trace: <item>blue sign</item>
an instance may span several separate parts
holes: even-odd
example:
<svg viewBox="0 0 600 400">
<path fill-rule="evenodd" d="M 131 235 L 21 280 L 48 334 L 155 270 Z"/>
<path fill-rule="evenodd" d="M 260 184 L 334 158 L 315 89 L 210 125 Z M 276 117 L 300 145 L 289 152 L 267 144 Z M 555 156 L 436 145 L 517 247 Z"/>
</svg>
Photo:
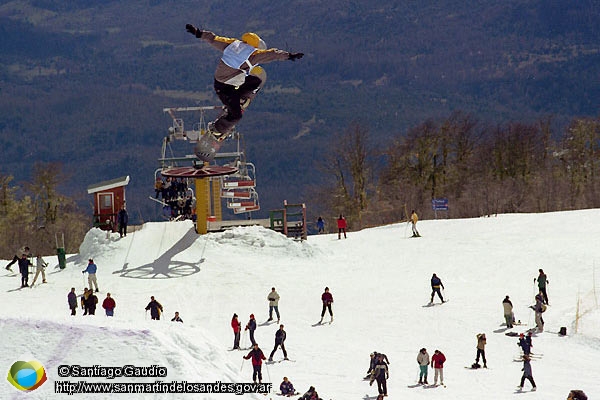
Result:
<svg viewBox="0 0 600 400">
<path fill-rule="evenodd" d="M 433 211 L 448 211 L 448 199 L 446 198 L 440 198 L 438 199 L 432 199 L 432 207 Z"/>
</svg>

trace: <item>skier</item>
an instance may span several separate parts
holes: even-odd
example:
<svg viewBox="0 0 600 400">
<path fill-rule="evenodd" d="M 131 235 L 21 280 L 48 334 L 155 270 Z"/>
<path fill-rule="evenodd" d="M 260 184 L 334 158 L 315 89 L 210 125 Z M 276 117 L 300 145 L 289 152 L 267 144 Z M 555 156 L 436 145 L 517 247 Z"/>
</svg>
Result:
<svg viewBox="0 0 600 400">
<path fill-rule="evenodd" d="M 413 234 L 412 237 L 419 237 L 421 236 L 417 230 L 416 225 L 418 221 L 418 216 L 414 209 L 413 211 L 412 209 L 410 219 L 411 220 L 412 230 Z"/>
<path fill-rule="evenodd" d="M 375 351 L 370 354 L 370 365 L 365 378 L 363 379 L 368 379 L 370 378 L 372 373 L 379 358 L 379 356 L 381 356 L 385 363 L 389 365 L 390 363 L 386 355 Z"/>
<path fill-rule="evenodd" d="M 481 333 L 476 335 L 477 341 L 477 346 L 476 361 L 474 365 L 477 368 L 479 368 L 479 359 L 481 355 L 481 357 L 483 361 L 483 367 L 487 369 L 487 364 L 485 355 L 486 335 L 483 333 Z"/>
<path fill-rule="evenodd" d="M 112 298 L 110 293 L 107 293 L 106 297 L 103 302 L 102 306 L 105 310 L 106 317 L 107 316 L 113 316 L 114 314 L 114 310 L 116 306 L 116 302 L 115 302 L 114 298 Z"/>
<path fill-rule="evenodd" d="M 378 393 L 387 396 L 387 385 L 386 380 L 389 379 L 389 374 L 388 367 L 381 354 L 377 355 L 377 361 L 370 380 L 370 384 L 371 386 L 376 379 L 378 388 Z"/>
<path fill-rule="evenodd" d="M 295 395 L 296 393 L 292 383 L 289 381 L 287 377 L 283 377 L 283 381 L 280 385 L 281 395 L 289 397 Z"/>
<path fill-rule="evenodd" d="M 532 375 L 532 372 L 530 360 L 530 356 L 528 355 L 523 355 L 523 369 L 522 367 L 523 374 L 521 378 L 520 384 L 517 388 L 518 390 L 522 390 L 525 380 L 526 379 L 528 379 L 532 385 L 532 391 L 533 391 L 537 390 L 536 385 Z"/>
<path fill-rule="evenodd" d="M 249 321 L 245 327 L 245 331 L 248 329 L 249 333 L 250 340 L 252 344 L 252 347 L 256 342 L 254 338 L 254 333 L 256 329 L 256 322 L 254 314 L 250 314 L 249 319 L 250 317 Z"/>
<path fill-rule="evenodd" d="M 173 318 L 170 320 L 173 322 L 179 322 L 183 323 L 183 320 L 181 319 L 178 311 L 176 311 Z"/>
<path fill-rule="evenodd" d="M 11 262 L 6 266 L 6 270 L 8 270 L 12 272 L 12 269 L 10 268 L 13 264 L 17 263 L 23 254 L 26 254 L 27 256 L 31 256 L 29 247 L 28 246 L 24 246 L 19 249 L 16 254 L 13 258 Z"/>
<path fill-rule="evenodd" d="M 531 336 L 528 336 L 526 339 L 523 333 L 520 333 L 519 338 L 519 340 L 517 344 L 522 350 L 525 356 L 526 355 L 530 355 L 531 353 L 532 342 L 531 341 Z"/>
<path fill-rule="evenodd" d="M 41 255 L 37 253 L 36 260 L 36 273 L 34 277 L 33 281 L 31 285 L 33 287 L 40 273 L 42 274 L 42 283 L 46 283 L 45 270 L 45 269 L 48 265 L 43 259 Z"/>
<path fill-rule="evenodd" d="M 98 302 L 98 299 L 91 288 L 88 291 L 88 296 L 86 300 L 85 299 L 85 304 L 87 311 L 88 315 L 95 315 L 96 306 Z"/>
<path fill-rule="evenodd" d="M 434 273 L 431 279 L 431 285 L 432 289 L 430 305 L 431 303 L 432 305 L 434 296 L 437 292 L 437 294 L 442 302 L 444 304 L 444 300 L 440 291 L 440 287 L 443 289 L 445 289 L 443 284 L 440 278 Z"/>
<path fill-rule="evenodd" d="M 545 306 L 546 307 L 543 303 L 543 297 L 541 293 L 540 293 L 535 296 L 536 303 L 534 306 L 530 306 L 535 312 L 535 317 L 536 327 L 538 331 L 539 332 L 543 332 L 544 322 L 542 315 L 542 314 L 545 310 Z"/>
<path fill-rule="evenodd" d="M 345 218 L 341 213 L 338 219 L 337 218 L 338 235 L 338 239 L 341 239 L 341 235 L 342 231 L 344 233 L 344 237 L 345 239 L 347 238 L 346 233 L 347 223 Z"/>
<path fill-rule="evenodd" d="M 284 325 L 282 324 L 275 334 L 275 344 L 273 349 L 271 353 L 270 354 L 268 362 L 269 361 L 273 361 L 273 356 L 278 347 L 279 347 L 280 345 L 284 355 L 284 360 L 289 360 L 287 356 L 287 351 L 286 351 L 284 343 L 286 339 L 286 333 L 284 329 Z"/>
<path fill-rule="evenodd" d="M 309 390 L 299 399 L 302 400 L 322 400 L 319 396 L 314 387 L 315 386 L 310 386 Z"/>
<path fill-rule="evenodd" d="M 268 295 L 267 298 L 269 302 L 269 317 L 268 321 L 272 321 L 273 320 L 272 316 L 273 310 L 274 310 L 277 316 L 277 323 L 281 322 L 280 321 L 280 315 L 278 309 L 278 302 L 280 298 L 279 294 L 276 291 L 275 287 L 272 287 L 271 291 Z"/>
<path fill-rule="evenodd" d="M 83 274 L 87 272 L 88 274 L 88 282 L 90 290 L 92 290 L 94 285 L 96 289 L 95 291 L 97 292 L 99 291 L 96 277 L 97 267 L 94 263 L 93 259 L 89 258 L 87 268 L 83 271 L 82 272 Z"/>
<path fill-rule="evenodd" d="M 31 263 L 28 258 L 27 254 L 24 253 L 18 261 L 19 271 L 21 274 L 21 288 L 28 287 L 28 281 L 29 267 Z"/>
<path fill-rule="evenodd" d="M 317 220 L 316 226 L 317 226 L 319 234 L 324 233 L 324 225 L 325 227 L 324 221 L 320 215 Z"/>
<path fill-rule="evenodd" d="M 502 302 L 503 307 L 504 311 L 504 316 L 507 328 L 513 328 L 514 319 L 513 308 L 512 302 L 510 300 L 508 295 L 507 294 L 505 298 Z"/>
<path fill-rule="evenodd" d="M 588 398 L 586 394 L 581 390 L 571 390 L 569 393 L 567 400 L 588 400 Z"/>
<path fill-rule="evenodd" d="M 443 365 L 446 360 L 444 354 L 440 351 L 436 349 L 431 359 L 431 364 L 434 369 L 435 373 L 434 378 L 434 385 L 438 386 L 437 385 L 438 377 L 440 378 L 440 384 L 444 386 L 443 379 Z"/>
<path fill-rule="evenodd" d="M 420 370 L 419 379 L 419 384 L 428 384 L 427 378 L 428 374 L 428 366 L 430 363 L 430 357 L 425 348 L 421 348 L 417 356 L 417 362 L 419 366 Z"/>
<path fill-rule="evenodd" d="M 117 215 L 118 226 L 119 232 L 121 238 L 127 235 L 128 215 L 124 204 L 121 209 L 119 211 Z"/>
<path fill-rule="evenodd" d="M 333 297 L 331 293 L 329 292 L 329 288 L 325 286 L 324 292 L 321 297 L 321 298 L 323 305 L 321 315 L 321 319 L 319 323 L 323 323 L 323 318 L 327 309 L 328 309 L 330 316 L 331 320 L 329 321 L 332 322 L 333 320 L 333 314 L 332 310 L 331 305 L 333 302 Z"/>
<path fill-rule="evenodd" d="M 262 360 L 265 360 L 266 358 L 257 343 L 253 343 L 253 348 L 247 355 L 242 358 L 247 359 L 245 360 L 252 358 L 253 372 L 253 381 L 255 384 L 258 376 L 259 383 L 262 383 L 262 371 L 261 373 L 262 365 Z"/>
<path fill-rule="evenodd" d="M 87 303 L 86 301 L 89 296 L 90 292 L 88 288 L 84 288 L 83 293 L 81 296 L 81 307 L 84 311 L 84 314 L 82 315 L 87 315 L 88 313 Z"/>
<path fill-rule="evenodd" d="M 214 75 L 214 88 L 217 95 L 226 108 L 226 112 L 210 123 L 208 128 L 214 138 L 218 140 L 226 137 L 237 123 L 242 119 L 242 104 L 252 99 L 262 84 L 262 80 L 258 77 L 251 74 L 251 70 L 260 63 L 289 60 L 294 61 L 303 57 L 304 53 L 292 53 L 274 48 L 266 49 L 266 45 L 256 33 L 248 32 L 243 34 L 241 40 L 219 36 L 209 31 L 199 29 L 188 23 L 185 28 L 188 32 L 205 41 L 223 53 Z"/>
<path fill-rule="evenodd" d="M 163 311 L 163 306 L 156 300 L 155 300 L 154 296 L 151 296 L 151 300 L 148 304 L 145 309 L 146 311 L 149 310 L 151 311 L 151 319 L 154 320 L 160 320 L 160 315 Z"/>
<path fill-rule="evenodd" d="M 234 312 L 231 322 L 231 326 L 233 330 L 234 336 L 234 342 L 233 349 L 240 349 L 240 338 L 241 324 L 238 319 L 238 315 Z"/>
<path fill-rule="evenodd" d="M 539 290 L 543 297 L 543 303 L 547 305 L 549 304 L 548 302 L 548 298 L 547 291 L 546 287 L 549 282 L 547 279 L 547 275 L 544 273 L 543 269 L 539 269 L 539 275 L 537 278 L 537 282 Z M 534 283 L 536 280 L 536 278 L 534 278 Z"/>
<path fill-rule="evenodd" d="M 76 315 L 77 303 L 77 296 L 75 292 L 75 288 L 73 287 L 70 292 L 69 292 L 67 297 L 68 299 L 68 303 L 69 307 L 71 310 L 71 315 L 74 316 Z"/>
</svg>

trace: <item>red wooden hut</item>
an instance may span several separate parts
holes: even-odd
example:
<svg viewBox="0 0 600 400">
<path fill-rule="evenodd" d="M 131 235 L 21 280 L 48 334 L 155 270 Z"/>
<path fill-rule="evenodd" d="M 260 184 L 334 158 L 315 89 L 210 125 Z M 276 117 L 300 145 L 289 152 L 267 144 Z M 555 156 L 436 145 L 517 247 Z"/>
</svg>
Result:
<svg viewBox="0 0 600 400">
<path fill-rule="evenodd" d="M 126 204 L 125 187 L 129 184 L 130 176 L 126 176 L 90 185 L 87 189 L 88 194 L 94 194 L 94 209 L 93 222 L 94 226 L 106 230 L 116 231 L 117 227 L 117 212 Z"/>
</svg>

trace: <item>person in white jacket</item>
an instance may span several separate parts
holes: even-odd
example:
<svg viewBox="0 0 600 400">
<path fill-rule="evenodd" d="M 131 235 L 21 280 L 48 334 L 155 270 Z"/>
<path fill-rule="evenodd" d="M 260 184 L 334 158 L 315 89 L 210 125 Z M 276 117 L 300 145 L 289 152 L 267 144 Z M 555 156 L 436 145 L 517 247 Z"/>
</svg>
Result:
<svg viewBox="0 0 600 400">
<path fill-rule="evenodd" d="M 280 321 L 280 314 L 278 308 L 278 302 L 280 298 L 279 294 L 276 291 L 275 287 L 272 287 L 271 292 L 268 294 L 267 299 L 269 302 L 269 317 L 268 321 L 272 321 L 273 319 L 272 314 L 274 310 L 277 316 L 277 323 L 281 322 Z"/>
<path fill-rule="evenodd" d="M 33 281 L 31 285 L 32 287 L 34 285 L 40 273 L 42 274 L 42 283 L 46 283 L 45 269 L 48 265 L 44 260 L 40 254 L 37 254 L 36 261 L 36 273 L 34 277 Z"/>
<path fill-rule="evenodd" d="M 428 366 L 430 363 L 430 357 L 425 348 L 421 348 L 419 352 L 417 358 L 417 362 L 419 365 L 420 370 L 419 379 L 419 384 L 428 384 L 427 378 L 428 372 Z"/>
</svg>

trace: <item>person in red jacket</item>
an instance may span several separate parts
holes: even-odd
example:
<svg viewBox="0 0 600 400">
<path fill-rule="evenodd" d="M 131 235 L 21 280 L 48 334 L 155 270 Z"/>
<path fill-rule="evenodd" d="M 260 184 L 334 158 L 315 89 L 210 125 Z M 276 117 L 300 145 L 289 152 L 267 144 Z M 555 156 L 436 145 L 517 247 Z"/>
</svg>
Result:
<svg viewBox="0 0 600 400">
<path fill-rule="evenodd" d="M 337 220 L 338 232 L 338 239 L 341 239 L 341 234 L 343 231 L 344 235 L 344 238 L 348 238 L 346 236 L 346 231 L 347 225 L 345 217 L 341 214 Z"/>
<path fill-rule="evenodd" d="M 436 349 L 431 359 L 431 364 L 434 369 L 435 373 L 434 378 L 434 385 L 437 385 L 438 377 L 439 376 L 441 385 L 444 385 L 443 380 L 443 365 L 446 360 L 444 354 L 440 351 Z"/>
<path fill-rule="evenodd" d="M 240 349 L 240 340 L 241 324 L 238 319 L 238 315 L 234 313 L 234 314 L 231 321 L 231 326 L 233 330 L 234 334 L 234 344 L 233 349 Z"/>
<path fill-rule="evenodd" d="M 324 290 L 324 292 L 321 297 L 323 305 L 321 315 L 321 319 L 319 323 L 323 323 L 323 318 L 327 309 L 328 309 L 331 319 L 330 323 L 331 322 L 333 321 L 333 314 L 332 310 L 331 305 L 333 302 L 333 297 L 331 293 L 330 294 L 329 289 L 327 286 Z"/>
<path fill-rule="evenodd" d="M 116 303 L 114 299 L 112 298 L 110 293 L 107 293 L 107 297 L 103 300 L 102 306 L 105 310 L 106 316 L 113 316 L 114 314 L 114 308 L 116 307 Z"/>
<path fill-rule="evenodd" d="M 259 348 L 257 343 L 254 343 L 253 348 L 247 355 L 242 358 L 247 359 L 245 360 L 252 358 L 253 372 L 253 381 L 255 384 L 258 376 L 259 383 L 262 383 L 262 375 L 261 371 L 262 365 L 262 360 L 266 360 L 265 356 L 261 349 Z"/>
</svg>

